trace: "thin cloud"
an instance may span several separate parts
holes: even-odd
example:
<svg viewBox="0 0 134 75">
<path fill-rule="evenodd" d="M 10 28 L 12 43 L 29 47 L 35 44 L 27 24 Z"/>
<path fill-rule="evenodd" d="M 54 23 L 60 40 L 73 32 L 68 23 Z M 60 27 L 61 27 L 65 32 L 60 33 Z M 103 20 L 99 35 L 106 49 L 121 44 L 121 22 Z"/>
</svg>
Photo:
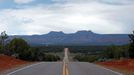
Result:
<svg viewBox="0 0 134 75">
<path fill-rule="evenodd" d="M 99 2 L 98 0 L 94 1 L 93 0 L 89 0 L 90 2 L 82 1 L 84 2 L 76 3 L 72 2 L 68 2 L 64 4 L 60 3 L 50 4 L 39 4 L 35 6 L 30 6 L 18 9 L 8 9 L 0 10 L 0 26 L 1 24 L 0 30 L 6 30 L 12 34 L 42 34 L 47 33 L 50 31 L 64 31 L 65 33 L 69 33 L 74 32 L 78 30 L 91 30 L 97 33 L 107 34 L 112 33 L 131 33 L 134 27 L 134 21 L 133 23 L 134 18 L 133 14 L 134 12 L 134 8 L 133 10 L 134 5 L 133 4 L 121 5 L 113 5 Z"/>
<path fill-rule="evenodd" d="M 15 3 L 20 4 L 25 4 L 35 1 L 33 0 L 14 0 Z"/>
</svg>

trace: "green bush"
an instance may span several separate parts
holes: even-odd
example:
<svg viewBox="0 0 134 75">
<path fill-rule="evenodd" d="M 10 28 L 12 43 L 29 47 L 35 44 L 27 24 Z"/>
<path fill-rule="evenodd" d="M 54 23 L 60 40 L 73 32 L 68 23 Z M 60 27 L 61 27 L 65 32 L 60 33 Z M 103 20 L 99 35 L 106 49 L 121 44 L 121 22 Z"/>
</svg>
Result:
<svg viewBox="0 0 134 75">
<path fill-rule="evenodd" d="M 0 46 L 0 54 L 2 54 L 3 53 L 1 44 Z"/>
<path fill-rule="evenodd" d="M 76 60 L 82 62 L 93 62 L 98 61 L 98 56 L 94 55 L 77 55 L 73 58 Z"/>
<path fill-rule="evenodd" d="M 130 41 L 129 54 L 130 58 L 134 58 L 134 32 L 133 30 L 133 34 L 129 35 L 129 36 L 131 40 Z"/>
<path fill-rule="evenodd" d="M 56 61 L 60 60 L 60 57 L 56 55 L 52 54 L 46 54 L 45 57 L 45 61 Z"/>
<path fill-rule="evenodd" d="M 59 56 L 52 54 L 47 54 L 42 50 L 40 48 L 32 47 L 29 46 L 26 41 L 20 38 L 15 38 L 9 42 L 8 46 L 9 52 L 11 55 L 16 57 L 20 59 L 31 61 L 55 61 L 60 60 Z"/>
<path fill-rule="evenodd" d="M 113 46 L 110 46 L 105 50 L 102 52 L 102 58 L 109 59 L 115 59 L 128 58 L 129 54 L 128 53 L 128 45 L 121 46 L 117 46 L 111 45 Z"/>
<path fill-rule="evenodd" d="M 29 46 L 26 41 L 20 38 L 14 38 L 13 41 L 12 39 L 8 45 L 8 47 L 12 54 L 18 54 L 18 56 L 17 57 L 21 59 L 26 59 L 27 58 L 27 54 L 28 52 Z"/>
</svg>

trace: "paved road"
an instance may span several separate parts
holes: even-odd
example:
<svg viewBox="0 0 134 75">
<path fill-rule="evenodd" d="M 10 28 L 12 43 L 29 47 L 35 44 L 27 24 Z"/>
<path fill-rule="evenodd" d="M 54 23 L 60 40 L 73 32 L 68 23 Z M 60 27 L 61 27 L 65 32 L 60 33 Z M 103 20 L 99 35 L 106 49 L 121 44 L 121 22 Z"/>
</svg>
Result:
<svg viewBox="0 0 134 75">
<path fill-rule="evenodd" d="M 59 62 L 44 62 L 32 65 L 33 66 L 29 66 L 15 71 L 8 74 L 9 75 L 122 75 L 122 74 L 106 69 L 102 67 L 97 66 L 93 64 L 85 62 L 69 62 L 68 57 L 68 48 L 65 48 L 64 51 L 65 51 L 65 55 L 63 61 L 63 63 Z"/>
<path fill-rule="evenodd" d="M 94 65 L 90 63 L 84 62 L 70 62 L 68 65 L 69 75 L 120 75 L 122 74 L 115 73 L 109 70 L 107 70 L 101 67 Z"/>
<path fill-rule="evenodd" d="M 65 48 L 64 51 L 64 57 L 63 62 L 68 63 L 69 62 L 68 55 L 68 48 Z"/>
<path fill-rule="evenodd" d="M 43 63 L 39 63 L 29 67 L 27 67 L 23 69 L 18 70 L 10 73 L 11 74 L 6 74 L 9 75 L 62 75 L 62 63 L 58 62 L 41 62 Z"/>
</svg>

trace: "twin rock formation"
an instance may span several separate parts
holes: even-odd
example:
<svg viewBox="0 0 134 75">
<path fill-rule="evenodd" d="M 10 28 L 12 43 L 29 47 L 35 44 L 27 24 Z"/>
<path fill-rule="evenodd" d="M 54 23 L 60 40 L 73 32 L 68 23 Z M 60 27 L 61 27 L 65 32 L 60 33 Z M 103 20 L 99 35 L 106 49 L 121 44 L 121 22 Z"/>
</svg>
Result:
<svg viewBox="0 0 134 75">
<path fill-rule="evenodd" d="M 129 40 L 128 34 L 97 34 L 91 31 L 79 31 L 75 33 L 66 34 L 62 32 L 58 32 L 52 31 L 47 34 L 39 35 L 30 35 L 32 36 L 27 35 L 23 36 L 24 35 L 20 36 L 14 36 L 16 37 L 20 37 L 24 39 L 31 45 L 54 45 L 73 46 L 71 45 L 77 46 L 75 45 L 80 46 L 96 45 L 121 45 L 128 44 L 130 39 Z M 13 39 L 13 36 L 12 37 Z"/>
</svg>

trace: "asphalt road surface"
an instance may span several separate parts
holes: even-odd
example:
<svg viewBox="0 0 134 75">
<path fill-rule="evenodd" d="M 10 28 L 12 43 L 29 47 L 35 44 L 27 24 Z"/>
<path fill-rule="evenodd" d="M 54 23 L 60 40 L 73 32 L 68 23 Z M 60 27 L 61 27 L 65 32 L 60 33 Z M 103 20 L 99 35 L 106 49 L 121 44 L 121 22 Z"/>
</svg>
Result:
<svg viewBox="0 0 134 75">
<path fill-rule="evenodd" d="M 90 63 L 84 62 L 72 62 L 68 63 L 68 65 L 69 75 L 122 75 L 122 74 L 109 70 L 104 68 Z"/>
<path fill-rule="evenodd" d="M 19 69 L 8 74 L 6 75 L 62 75 L 62 63 L 58 62 L 40 62 L 42 63 L 33 64 L 35 65 L 25 67 L 21 69 Z"/>
<path fill-rule="evenodd" d="M 35 65 L 25 67 L 21 69 L 19 69 L 8 74 L 6 75 L 62 75 L 63 71 L 62 73 L 63 69 L 62 71 L 63 68 L 62 67 L 63 63 L 59 62 L 40 62 L 42 63 L 33 64 Z M 93 64 L 85 62 L 69 62 L 67 67 L 68 69 L 68 74 L 63 74 L 66 75 L 122 75 L 122 74 L 109 70 L 102 68 L 104 67 L 97 66 Z"/>
</svg>

